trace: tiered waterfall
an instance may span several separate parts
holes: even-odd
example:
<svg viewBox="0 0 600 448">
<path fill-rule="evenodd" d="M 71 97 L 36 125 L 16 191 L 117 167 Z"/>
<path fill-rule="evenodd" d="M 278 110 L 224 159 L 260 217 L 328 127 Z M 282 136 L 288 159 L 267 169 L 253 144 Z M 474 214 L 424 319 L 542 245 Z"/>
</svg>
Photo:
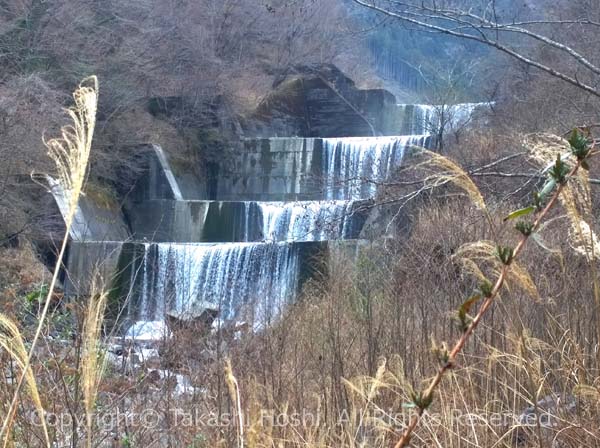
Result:
<svg viewBox="0 0 600 448">
<path fill-rule="evenodd" d="M 68 289 L 82 288 L 82 281 L 94 261 L 103 258 L 106 277 L 113 273 L 113 292 L 122 298 L 129 321 L 162 320 L 167 312 L 181 314 L 208 306 L 217 308 L 222 319 L 253 319 L 254 323 L 272 320 L 295 298 L 303 281 L 310 276 L 310 267 L 332 242 L 358 240 L 379 187 L 394 174 L 410 151 L 431 145 L 430 129 L 436 118 L 435 107 L 398 105 L 398 129 L 410 135 L 376 137 L 298 138 L 249 139 L 242 142 L 231 170 L 215 175 L 210 185 L 192 184 L 174 174 L 164 153 L 158 147 L 154 147 L 154 164 L 146 176 L 145 184 L 130 202 L 126 210 L 131 232 L 130 242 L 111 242 L 74 239 L 70 247 Z M 454 106 L 454 115 L 464 122 L 468 119 L 475 105 Z M 75 235 L 86 233 L 76 228 Z"/>
</svg>

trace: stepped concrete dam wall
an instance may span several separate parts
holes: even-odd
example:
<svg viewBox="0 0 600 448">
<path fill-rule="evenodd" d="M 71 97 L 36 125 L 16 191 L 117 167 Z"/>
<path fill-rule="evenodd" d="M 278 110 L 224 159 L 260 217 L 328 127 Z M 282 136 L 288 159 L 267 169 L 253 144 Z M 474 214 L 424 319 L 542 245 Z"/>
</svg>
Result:
<svg viewBox="0 0 600 448">
<path fill-rule="evenodd" d="M 195 177 L 176 172 L 163 148 L 153 145 L 148 153 L 147 169 L 136 181 L 121 210 L 110 211 L 111 225 L 100 225 L 98 221 L 108 218 L 83 201 L 72 229 L 64 278 L 65 293 L 70 296 L 89 295 L 94 276 L 100 276 L 111 295 L 111 307 L 116 307 L 126 323 L 163 320 L 167 314 L 189 315 L 211 306 L 224 319 L 252 321 L 255 326 L 270 322 L 295 300 L 304 283 L 312 277 L 326 275 L 328 257 L 356 253 L 362 243 L 362 231 L 376 205 L 379 186 L 393 177 L 414 151 L 433 147 L 438 107 L 423 105 L 394 105 L 394 113 L 385 115 L 386 123 L 378 123 L 379 127 L 397 131 L 397 135 L 278 137 L 243 138 L 237 144 L 232 161 L 212 164 L 210 175 Z M 488 105 L 466 104 L 451 106 L 456 126 L 467 123 L 475 111 Z M 69 196 L 57 186 L 52 191 L 59 207 Z M 334 129 L 344 129 L 338 122 Z"/>
</svg>

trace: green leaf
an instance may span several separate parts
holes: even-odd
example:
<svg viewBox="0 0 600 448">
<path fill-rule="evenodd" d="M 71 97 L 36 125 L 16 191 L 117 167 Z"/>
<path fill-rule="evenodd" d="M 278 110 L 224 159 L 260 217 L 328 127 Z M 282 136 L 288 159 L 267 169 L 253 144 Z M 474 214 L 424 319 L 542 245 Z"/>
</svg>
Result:
<svg viewBox="0 0 600 448">
<path fill-rule="evenodd" d="M 479 286 L 479 290 L 483 296 L 488 297 L 490 297 L 492 294 L 494 286 L 490 281 L 486 279 Z"/>
<path fill-rule="evenodd" d="M 44 299 L 47 296 L 48 292 L 48 286 L 43 284 L 39 290 L 32 291 L 25 296 L 26 301 L 30 304 L 37 303 Z"/>
<path fill-rule="evenodd" d="M 576 156 L 578 160 L 584 160 L 588 156 L 590 149 L 590 143 L 588 138 L 585 134 L 580 132 L 576 127 L 572 132 L 568 140 L 571 147 L 572 153 Z"/>
<path fill-rule="evenodd" d="M 422 410 L 426 410 L 431 404 L 433 400 L 433 393 L 431 393 L 427 395 L 424 394 L 424 392 L 420 392 L 417 394 L 411 394 L 411 398 L 413 401 L 414 405 L 418 408 Z"/>
<path fill-rule="evenodd" d="M 577 149 L 583 147 L 587 146 L 587 140 L 577 128 L 574 128 L 569 137 L 568 141 L 571 146 L 572 147 Z"/>
<path fill-rule="evenodd" d="M 557 183 L 562 184 L 566 182 L 567 175 L 568 175 L 570 170 L 568 166 L 561 159 L 560 153 L 558 154 L 555 163 L 551 169 L 549 174 L 552 179 Z"/>
<path fill-rule="evenodd" d="M 506 216 L 503 220 L 506 221 L 530 214 L 536 210 L 536 206 L 528 206 L 530 207 L 523 208 L 515 211 Z"/>
<path fill-rule="evenodd" d="M 534 199 L 536 207 L 541 208 L 541 205 L 545 198 L 553 191 L 556 186 L 556 181 L 553 179 L 549 179 L 544 185 L 544 186 L 540 192 L 534 194 Z"/>
<path fill-rule="evenodd" d="M 523 221 L 519 221 L 515 226 L 516 230 L 518 230 L 522 235 L 527 236 L 531 235 L 533 232 L 534 225 L 531 223 Z"/>
<path fill-rule="evenodd" d="M 514 250 L 510 247 L 506 247 L 498 246 L 496 249 L 496 254 L 497 256 L 504 265 L 508 265 L 512 262 Z"/>
</svg>

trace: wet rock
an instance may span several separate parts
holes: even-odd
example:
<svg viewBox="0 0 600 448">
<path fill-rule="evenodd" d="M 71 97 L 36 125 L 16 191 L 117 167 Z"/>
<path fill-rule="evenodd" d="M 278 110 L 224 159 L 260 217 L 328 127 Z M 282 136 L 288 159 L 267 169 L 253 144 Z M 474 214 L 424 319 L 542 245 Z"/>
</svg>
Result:
<svg viewBox="0 0 600 448">
<path fill-rule="evenodd" d="M 213 305 L 207 302 L 202 302 L 189 309 L 182 312 L 172 311 L 167 312 L 166 317 L 166 322 L 168 329 L 175 333 L 181 331 L 192 331 L 198 336 L 205 336 L 209 334 L 213 322 L 218 314 L 218 309 Z"/>
<path fill-rule="evenodd" d="M 108 363 L 121 372 L 129 374 L 133 373 L 142 366 L 151 367 L 156 367 L 160 366 L 161 362 L 158 346 L 158 342 L 151 341 L 147 338 L 139 341 L 134 338 L 115 338 L 106 345 L 106 359 Z"/>
</svg>

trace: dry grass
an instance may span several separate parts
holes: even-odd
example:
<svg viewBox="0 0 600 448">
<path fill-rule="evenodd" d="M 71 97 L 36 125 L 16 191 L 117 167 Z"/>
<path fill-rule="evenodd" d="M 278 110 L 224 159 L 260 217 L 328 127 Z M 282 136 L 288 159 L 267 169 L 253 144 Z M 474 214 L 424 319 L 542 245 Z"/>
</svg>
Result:
<svg viewBox="0 0 600 448">
<path fill-rule="evenodd" d="M 433 339 L 436 348 L 460 334 L 452 312 L 478 281 L 463 273 L 460 255 L 467 241 L 490 239 L 485 219 L 467 200 L 442 203 L 421 210 L 408 240 L 362 248 L 359 258 L 335 257 L 328 280 L 308 285 L 301 300 L 283 320 L 266 332 L 226 343 L 231 365 L 223 376 L 223 360 L 209 358 L 199 364 L 192 362 L 197 353 L 179 353 L 183 369 L 198 378 L 193 381 L 205 390 L 194 395 L 177 395 L 169 381 L 157 381 L 143 368 L 128 375 L 110 366 L 100 382 L 95 409 L 126 410 L 134 414 L 151 408 L 162 417 L 158 426 L 133 426 L 116 428 L 118 441 L 129 440 L 136 447 L 154 442 L 160 446 L 232 446 L 263 447 L 386 447 L 396 439 L 412 410 L 410 391 L 419 388 L 440 363 L 431 349 Z M 535 282 L 544 301 L 539 304 L 523 296 L 524 286 L 517 283 L 503 293 L 497 310 L 458 360 L 459 368 L 446 377 L 431 409 L 413 438 L 413 446 L 455 447 L 476 446 L 486 447 L 551 446 L 598 447 L 599 395 L 600 376 L 588 340 L 595 337 L 595 322 L 590 321 L 589 307 L 594 305 L 586 279 L 584 259 L 572 253 L 567 242 L 558 238 L 568 225 L 563 221 L 559 229 L 548 229 L 547 239 L 562 250 L 562 264 L 557 256 L 533 247 L 521 264 Z M 545 397 L 559 396 L 576 396 L 576 411 L 562 406 L 548 411 L 556 427 L 525 426 L 518 420 L 522 411 Z M 169 421 L 170 411 L 231 414 L 233 423 L 224 427 Z M 42 370 L 36 373 L 41 392 L 58 407 L 65 397 L 51 393 L 59 371 L 68 376 L 68 367 L 78 363 L 69 357 L 69 362 L 47 378 Z M 305 424 L 277 424 L 286 420 L 292 423 L 297 415 L 319 415 L 318 421 L 308 419 Z M 93 432 L 96 441 L 114 437 L 98 426 Z M 55 440 L 68 440 L 69 432 L 62 428 Z M 571 296 L 583 284 L 581 297 Z M 482 270 L 494 269 L 492 260 Z M 242 427 L 236 416 L 245 416 Z"/>
<path fill-rule="evenodd" d="M 24 377 L 27 388 L 41 422 L 46 445 L 50 447 L 50 440 L 45 422 L 45 414 L 35 376 L 28 361 L 29 360 L 28 353 L 23 337 L 16 323 L 8 317 L 0 313 L 0 345 L 8 354 L 14 363 L 15 362 Z M 12 419 L 15 411 L 9 408 L 7 412 L 7 418 Z M 3 446 L 8 446 L 9 438 L 5 438 Z"/>
<path fill-rule="evenodd" d="M 494 276 L 498 276 L 502 267 L 500 260 L 496 257 L 496 245 L 491 241 L 482 240 L 465 244 L 458 248 L 455 256 L 464 267 L 465 273 L 473 275 L 480 282 L 488 280 Z M 528 271 L 520 263 L 513 261 L 510 266 L 507 281 L 504 287 L 509 289 L 511 285 L 519 287 L 531 297 L 535 299 L 539 299 L 539 293 L 535 284 Z M 484 275 L 485 270 L 488 274 Z"/>
<path fill-rule="evenodd" d="M 48 155 L 55 163 L 58 174 L 58 181 L 67 196 L 68 206 L 64 212 L 66 230 L 62 245 L 58 255 L 55 270 L 49 285 L 43 308 L 38 318 L 38 325 L 28 350 L 23 352 L 25 344 L 17 345 L 20 349 L 15 352 L 22 363 L 21 372 L 5 415 L 3 419 L 0 435 L 3 439 L 3 446 L 7 446 L 11 437 L 11 431 L 22 385 L 27 382 L 31 390 L 31 363 L 47 317 L 65 252 L 70 228 L 84 184 L 95 126 L 98 100 L 98 83 L 96 77 L 85 79 L 74 93 L 74 106 L 66 111 L 73 121 L 73 125 L 67 125 L 61 129 L 61 137 L 49 140 L 45 143 L 48 149 Z M 50 447 L 50 441 L 44 425 L 44 434 L 46 438 L 46 445 Z M 25 352 L 26 356 L 22 357 Z"/>
<path fill-rule="evenodd" d="M 93 433 L 95 409 L 97 402 L 97 398 L 99 387 L 105 371 L 105 358 L 103 353 L 104 349 L 101 344 L 101 332 L 106 308 L 107 296 L 108 294 L 101 289 L 96 281 L 91 289 L 91 293 L 84 319 L 82 333 L 81 364 L 80 368 L 83 399 L 87 426 L 86 430 L 87 442 L 87 447 L 91 448 L 93 445 L 94 434 Z"/>
<path fill-rule="evenodd" d="M 91 295 L 73 344 L 45 337 L 30 357 L 20 329 L 5 318 L 0 343 L 22 371 L 31 402 L 20 396 L 14 384 L 0 383 L 0 396 L 10 420 L 4 446 L 48 446 L 52 442 L 74 446 L 156 446 L 339 447 L 386 447 L 395 441 L 415 409 L 413 394 L 427 385 L 449 342 L 462 335 L 455 310 L 482 280 L 495 276 L 501 267 L 494 253 L 498 238 L 514 242 L 514 232 L 502 219 L 516 204 L 501 204 L 452 160 L 433 154 L 419 168 L 429 172 L 426 186 L 449 185 L 466 193 L 457 198 L 431 196 L 414 211 L 410 235 L 396 241 L 380 241 L 361 248 L 358 255 L 340 253 L 330 259 L 329 274 L 305 287 L 302 297 L 279 322 L 260 334 L 247 334 L 240 339 L 214 335 L 187 345 L 186 351 L 126 369 L 104 363 L 107 356 L 101 341 L 106 294 Z M 586 228 L 593 210 L 590 185 L 582 179 L 566 188 L 563 201 L 568 220 L 556 215 L 544 230 L 544 240 L 554 251 L 532 246 L 518 264 L 511 264 L 508 285 L 494 309 L 443 380 L 432 405 L 413 438 L 413 446 L 431 447 L 600 446 L 600 373 L 598 361 L 599 323 L 594 283 L 596 247 L 591 225 Z M 55 427 L 41 433 L 28 422 L 28 410 L 45 408 L 86 418 L 69 428 Z M 100 428 L 95 417 L 118 410 L 135 416 L 152 409 L 160 418 L 155 425 L 122 425 Z M 59 161 L 68 142 L 89 145 L 89 119 L 75 114 L 80 124 L 64 132 L 62 143 L 51 145 Z M 211 425 L 202 420 L 189 422 L 173 419 L 173 411 L 233 417 L 226 425 Z M 159 369 L 188 374 L 196 388 L 191 394 L 177 394 L 172 377 L 160 378 Z M 533 415 L 548 414 L 556 426 L 522 424 L 521 413 L 531 405 Z M 85 169 L 64 183 L 79 195 Z M 41 314 L 38 328 L 51 330 L 54 324 Z M 85 150 L 73 160 L 73 170 L 83 162 Z M 13 396 L 19 396 L 18 407 L 8 405 Z M 164 346 L 173 351 L 181 349 L 176 342 Z M 311 418 L 296 422 L 297 415 Z M 93 98 L 88 91 L 79 98 Z M 94 108 L 82 108 L 83 115 Z"/>
<path fill-rule="evenodd" d="M 419 165 L 417 168 L 430 168 L 435 172 L 425 179 L 425 186 L 432 188 L 436 188 L 449 182 L 462 190 L 466 193 L 473 204 L 481 210 L 486 211 L 486 203 L 479 189 L 465 170 L 453 160 L 431 151 L 423 150 L 427 160 Z"/>
</svg>

